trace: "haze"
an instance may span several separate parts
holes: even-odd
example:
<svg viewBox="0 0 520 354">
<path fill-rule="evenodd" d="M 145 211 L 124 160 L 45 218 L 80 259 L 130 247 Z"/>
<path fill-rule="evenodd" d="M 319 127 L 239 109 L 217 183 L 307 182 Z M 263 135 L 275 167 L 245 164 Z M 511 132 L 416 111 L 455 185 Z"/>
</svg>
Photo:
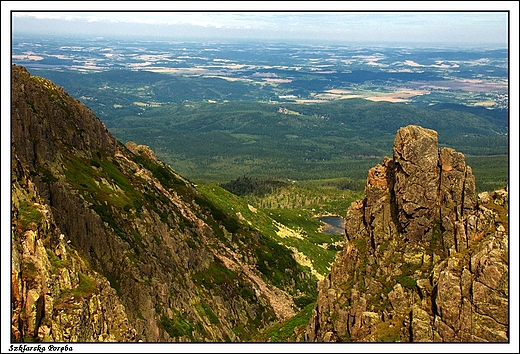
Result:
<svg viewBox="0 0 520 354">
<path fill-rule="evenodd" d="M 508 13 L 504 11 L 498 12 L 314 12 L 232 12 L 215 11 L 195 12 L 164 11 L 142 12 L 38 12 L 12 11 L 12 35 L 31 33 L 92 36 L 137 36 L 153 38 L 178 39 L 249 39 L 279 41 L 325 41 L 329 42 L 385 44 L 390 43 L 401 45 L 414 44 L 454 46 L 489 46 L 506 48 L 508 44 Z"/>
</svg>

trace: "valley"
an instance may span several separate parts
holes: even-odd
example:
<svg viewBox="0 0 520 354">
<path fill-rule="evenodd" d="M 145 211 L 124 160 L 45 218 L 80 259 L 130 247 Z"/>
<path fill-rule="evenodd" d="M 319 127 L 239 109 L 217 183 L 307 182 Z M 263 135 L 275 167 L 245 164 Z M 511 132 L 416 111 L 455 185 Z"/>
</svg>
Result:
<svg viewBox="0 0 520 354">
<path fill-rule="evenodd" d="M 150 146 L 161 160 L 192 181 L 224 183 L 242 176 L 299 180 L 350 178 L 357 191 L 362 189 L 368 168 L 390 154 L 394 133 L 400 126 L 418 124 L 439 131 L 441 146 L 452 146 L 470 157 L 477 176 L 479 192 L 504 186 L 508 179 L 508 96 L 507 51 L 495 49 L 408 47 L 335 46 L 324 44 L 269 43 L 212 41 L 197 42 L 148 40 L 117 40 L 106 37 L 85 39 L 47 36 L 37 39 L 20 35 L 13 38 L 13 62 L 23 65 L 63 87 L 100 117 L 114 135 L 123 142 L 131 141 Z M 490 180 L 488 176 L 489 164 L 496 166 Z"/>
<path fill-rule="evenodd" d="M 480 238 L 503 237 L 508 198 L 493 194 L 498 202 L 485 202 L 493 211 L 492 218 L 468 196 L 465 214 L 438 220 L 430 216 L 419 264 L 413 243 L 403 246 L 396 240 L 376 239 L 407 234 L 397 215 L 392 178 L 401 171 L 395 167 L 396 133 L 403 127 L 417 127 L 436 134 L 431 150 L 450 162 L 433 167 L 454 180 L 453 185 L 442 185 L 448 205 L 428 205 L 426 209 L 455 213 L 450 197 L 505 188 L 509 185 L 509 130 L 507 50 L 492 49 L 386 48 L 279 43 L 225 42 L 119 41 L 103 37 L 86 39 L 47 37 L 38 40 L 22 35 L 13 37 L 13 118 L 14 126 L 13 179 L 14 270 L 13 287 L 21 290 L 13 301 L 17 341 L 50 340 L 95 341 L 99 339 L 120 341 L 245 342 L 349 341 L 353 332 L 360 340 L 407 341 L 410 324 L 403 320 L 402 334 L 393 328 L 404 312 L 387 319 L 402 291 L 416 299 L 433 269 L 442 273 L 449 259 L 468 256 L 458 242 L 480 246 Z M 102 307 L 125 325 L 107 332 L 104 319 L 96 320 L 100 330 L 87 330 L 86 318 L 98 318 Z M 343 328 L 348 316 L 364 316 L 362 324 L 373 323 L 373 339 L 355 327 Z M 502 322 L 496 333 L 473 333 L 471 338 L 504 341 Z M 54 317 L 70 318 L 81 331 L 71 333 Z M 472 241 L 456 239 L 461 228 L 472 234 Z M 504 301 L 503 282 L 496 285 L 498 301 Z M 372 252 L 389 260 L 380 269 Z M 350 302 L 365 308 L 363 314 L 350 310 Z M 337 300 L 322 294 L 323 288 L 337 293 Z M 350 255 L 358 263 L 345 266 L 345 255 Z M 353 215 L 362 208 L 367 208 L 359 222 Z M 428 287 L 427 301 L 439 301 Z M 423 304 L 427 316 L 441 316 Z M 318 219 L 336 218 L 334 227 Z M 357 293 L 365 291 L 370 303 L 360 299 Z M 439 249 L 434 248 L 441 236 L 447 239 Z M 110 289 L 114 302 L 101 295 Z M 26 240 L 33 240 L 37 247 L 24 247 Z M 451 340 L 450 331 L 437 334 Z M 46 313 L 38 302 L 47 301 Z M 391 277 L 399 280 L 392 289 Z"/>
</svg>

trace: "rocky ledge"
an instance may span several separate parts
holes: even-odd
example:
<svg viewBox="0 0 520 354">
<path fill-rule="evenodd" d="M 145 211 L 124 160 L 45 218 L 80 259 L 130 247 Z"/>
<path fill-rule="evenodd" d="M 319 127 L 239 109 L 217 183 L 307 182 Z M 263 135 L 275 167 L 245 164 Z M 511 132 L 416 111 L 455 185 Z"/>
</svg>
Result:
<svg viewBox="0 0 520 354">
<path fill-rule="evenodd" d="M 450 148 L 439 148 L 437 132 L 417 126 L 407 126 L 397 131 L 392 158 L 385 158 L 383 163 L 369 170 L 365 190 L 365 199 L 353 202 L 347 213 L 345 226 L 346 244 L 343 251 L 339 252 L 329 275 L 319 283 L 319 297 L 305 335 L 306 341 L 417 342 L 505 342 L 509 341 L 508 270 L 508 193 L 506 189 L 483 193 L 477 196 L 471 168 L 465 164 L 465 156 Z"/>
</svg>

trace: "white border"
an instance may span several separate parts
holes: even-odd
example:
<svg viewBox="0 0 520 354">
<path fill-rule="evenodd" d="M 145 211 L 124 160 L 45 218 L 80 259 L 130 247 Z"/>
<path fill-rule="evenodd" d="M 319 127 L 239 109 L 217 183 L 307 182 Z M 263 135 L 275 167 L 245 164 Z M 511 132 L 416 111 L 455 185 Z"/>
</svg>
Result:
<svg viewBox="0 0 520 354">
<path fill-rule="evenodd" d="M 367 2 L 341 1 L 301 2 L 269 1 L 234 2 L 190 1 L 161 2 L 160 1 L 124 2 L 125 10 L 241 10 L 276 11 L 299 10 L 319 11 L 336 10 L 340 11 L 357 10 L 417 10 L 424 11 L 447 10 L 510 10 L 510 90 L 509 94 L 510 110 L 510 232 L 510 283 L 510 344 L 409 344 L 358 344 L 354 343 L 344 344 L 255 344 L 251 343 L 237 344 L 145 344 L 71 344 L 74 353 L 107 352 L 133 353 L 152 351 L 157 353 L 178 352 L 227 352 L 231 353 L 260 352 L 289 352 L 300 353 L 329 352 L 333 353 L 352 352 L 392 352 L 407 353 L 441 351 L 445 352 L 500 353 L 519 353 L 518 295 L 518 219 L 519 214 L 518 199 L 519 195 L 518 174 L 519 151 L 518 146 L 519 121 L 518 98 L 519 59 L 518 54 L 519 32 L 518 1 L 439 1 L 401 2 L 371 1 Z M 63 3 L 58 1 L 1 1 L 1 8 L 1 66 L 2 72 L 1 119 L 1 186 L 2 190 L 1 211 L 2 238 L 1 242 L 3 257 L 1 257 L 2 270 L 1 285 L 2 292 L 1 323 L 1 352 L 8 352 L 10 340 L 10 297 L 7 292 L 10 287 L 10 233 L 10 160 L 10 67 L 11 63 L 10 32 L 10 10 L 34 11 L 39 10 L 61 10 L 68 9 L 72 11 L 97 9 L 102 10 L 121 10 L 121 2 L 99 1 L 80 1 Z"/>
</svg>

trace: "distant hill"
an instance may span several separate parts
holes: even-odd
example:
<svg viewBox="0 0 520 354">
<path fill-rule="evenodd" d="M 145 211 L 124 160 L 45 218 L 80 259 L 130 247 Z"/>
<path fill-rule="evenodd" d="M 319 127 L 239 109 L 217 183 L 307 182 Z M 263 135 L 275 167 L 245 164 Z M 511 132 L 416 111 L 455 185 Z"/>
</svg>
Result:
<svg viewBox="0 0 520 354">
<path fill-rule="evenodd" d="M 120 141 L 139 141 L 151 147 L 160 159 L 174 167 L 176 171 L 193 180 L 207 180 L 225 182 L 244 175 L 262 178 L 280 177 L 299 180 L 308 179 L 347 177 L 360 181 L 366 177 L 366 171 L 383 156 L 390 154 L 395 133 L 400 127 L 415 124 L 439 131 L 439 145 L 453 147 L 469 156 L 476 156 L 472 164 L 479 179 L 479 190 L 488 190 L 500 186 L 508 177 L 508 111 L 442 103 L 420 107 L 402 103 L 374 102 L 361 99 L 350 99 L 314 104 L 275 103 L 285 86 L 256 85 L 241 81 L 230 81 L 217 78 L 187 77 L 142 71 L 114 70 L 87 74 L 45 70 L 40 73 L 66 88 L 69 93 L 91 108 Z M 305 79 L 301 84 L 309 91 L 314 81 Z M 495 166 L 493 175 L 489 175 L 487 166 Z"/>
<path fill-rule="evenodd" d="M 368 168 L 383 156 L 390 154 L 395 132 L 402 126 L 416 124 L 438 131 L 440 146 L 452 146 L 468 155 L 481 156 L 501 155 L 508 156 L 508 121 L 500 117 L 489 117 L 465 111 L 448 109 L 436 110 L 419 108 L 403 104 L 365 101 L 359 98 L 326 103 L 309 105 L 295 104 L 278 105 L 247 102 L 207 103 L 194 103 L 174 105 L 151 109 L 139 116 L 131 116 L 110 120 L 106 125 L 120 140 L 139 140 L 151 146 L 163 160 L 191 178 L 204 178 L 221 181 L 231 180 L 241 175 L 249 175 L 259 177 L 282 177 L 294 179 L 310 179 L 344 177 L 364 179 Z M 499 175 L 507 178 L 507 163 Z M 476 164 L 476 174 L 480 174 L 480 165 Z"/>
</svg>

